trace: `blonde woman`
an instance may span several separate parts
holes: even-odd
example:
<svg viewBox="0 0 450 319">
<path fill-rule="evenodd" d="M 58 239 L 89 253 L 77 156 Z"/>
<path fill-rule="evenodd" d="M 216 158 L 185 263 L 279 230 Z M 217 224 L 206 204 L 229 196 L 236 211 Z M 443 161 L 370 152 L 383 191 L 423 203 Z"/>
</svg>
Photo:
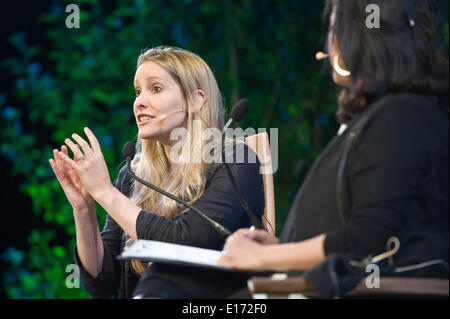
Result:
<svg viewBox="0 0 450 319">
<path fill-rule="evenodd" d="M 80 268 L 81 277 L 84 287 L 93 297 L 108 298 L 119 292 L 119 298 L 131 298 L 140 276 L 147 266 L 138 261 L 119 261 L 115 258 L 133 242 L 140 238 L 221 250 L 224 242 L 211 226 L 195 213 L 179 205 L 174 201 L 134 181 L 127 174 L 124 166 L 120 171 L 114 187 L 111 182 L 99 143 L 90 129 L 84 128 L 89 143 L 76 133 L 72 135 L 73 140 L 67 138 L 60 151 L 54 150 L 54 158 L 49 161 L 73 209 L 77 240 L 75 259 Z M 158 47 L 146 51 L 139 56 L 134 81 L 136 96 L 133 107 L 134 114 L 138 128 L 137 154 L 131 164 L 136 175 L 189 202 L 209 217 L 232 231 L 251 224 L 236 197 L 223 167 L 217 164 L 208 164 L 203 158 L 199 161 L 191 161 L 178 157 L 179 152 L 171 152 L 172 148 L 181 144 L 182 154 L 193 154 L 202 150 L 209 141 L 199 136 L 204 128 L 223 129 L 223 109 L 220 91 L 210 68 L 199 56 L 182 49 L 170 47 Z M 259 163 L 246 162 L 232 166 L 238 184 L 250 183 L 252 189 L 245 188 L 241 189 L 252 210 L 262 216 L 264 208 L 264 198 L 262 178 L 259 174 Z M 95 209 L 95 201 L 108 212 L 103 232 L 99 232 Z M 183 127 L 188 133 L 185 138 L 171 139 L 171 131 Z M 74 153 L 73 160 L 68 155 L 68 147 Z M 202 130 L 198 130 L 199 122 Z"/>
</svg>

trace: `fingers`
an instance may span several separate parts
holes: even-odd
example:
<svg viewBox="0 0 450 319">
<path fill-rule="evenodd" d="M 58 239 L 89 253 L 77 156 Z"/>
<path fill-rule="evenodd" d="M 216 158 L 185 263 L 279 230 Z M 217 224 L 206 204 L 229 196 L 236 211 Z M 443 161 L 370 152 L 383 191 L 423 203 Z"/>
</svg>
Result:
<svg viewBox="0 0 450 319">
<path fill-rule="evenodd" d="M 72 171 L 72 169 L 69 165 L 64 162 L 65 161 L 59 160 L 62 162 L 64 170 L 68 171 L 68 173 L 71 169 Z M 61 153 L 62 151 L 65 155 L 69 156 L 68 154 L 68 150 L 66 146 L 64 145 L 62 145 L 61 148 Z M 76 145 L 77 147 L 78 149 L 78 145 Z"/>
<path fill-rule="evenodd" d="M 77 134 L 72 134 L 73 141 L 69 138 L 64 139 L 65 145 L 61 146 L 61 152 L 55 149 L 53 152 L 55 160 L 49 160 L 52 168 L 57 176 L 58 180 L 65 181 L 64 177 L 76 185 L 79 180 L 82 169 L 82 163 L 88 163 L 91 153 L 92 155 L 97 151 L 101 156 L 101 150 L 97 139 L 89 128 L 85 127 L 84 130 L 89 141 L 90 145 L 87 141 Z M 69 147 L 73 154 L 73 160 L 69 157 L 68 149 Z M 82 157 L 84 161 L 79 161 Z M 84 158 L 86 155 L 89 158 Z"/>
<path fill-rule="evenodd" d="M 225 267 L 232 268 L 232 264 L 230 259 L 231 259 L 228 254 L 223 254 L 217 261 L 218 264 Z"/>
<path fill-rule="evenodd" d="M 64 161 L 60 158 L 58 150 L 54 149 L 53 154 L 55 159 L 49 159 L 49 162 L 54 173 L 58 181 L 62 184 L 63 184 L 67 176 L 66 177 L 64 166 L 65 165 Z"/>
<path fill-rule="evenodd" d="M 68 151 L 67 146 L 63 145 L 61 147 L 61 151 L 66 155 L 68 156 Z"/>
<path fill-rule="evenodd" d="M 238 232 L 244 234 L 246 234 L 250 232 L 251 232 L 251 228 L 242 228 L 237 231 Z"/>
<path fill-rule="evenodd" d="M 101 153 L 100 145 L 97 139 L 93 133 L 89 128 L 85 127 L 84 131 L 89 140 L 90 144 L 86 142 L 87 141 L 77 134 L 72 134 L 72 138 L 80 145 L 83 152 L 81 150 L 77 149 L 77 145 L 73 143 L 70 139 L 66 139 L 65 142 L 67 144 L 74 154 L 76 159 L 83 157 L 83 153 L 86 155 L 94 152 Z"/>
<path fill-rule="evenodd" d="M 55 158 L 54 162 L 59 172 L 59 175 L 62 177 L 64 177 L 64 170 L 65 172 L 64 165 L 64 160 L 63 162 L 59 155 L 59 151 L 56 149 L 53 150 L 54 160 Z"/>
<path fill-rule="evenodd" d="M 99 143 L 97 139 L 93 133 L 89 128 L 85 127 L 84 130 L 85 133 L 88 138 L 92 148 L 94 151 L 95 152 L 101 152 L 100 144 Z"/>
<path fill-rule="evenodd" d="M 66 137 L 65 142 L 67 145 L 71 150 L 74 155 L 74 159 L 79 159 L 83 157 L 84 155 L 78 147 L 68 138 L 67 139 Z M 67 157 L 68 157 L 68 155 L 61 152 Z"/>
<path fill-rule="evenodd" d="M 264 241 L 268 236 L 268 235 L 267 231 L 263 230 L 259 230 L 257 229 L 248 233 L 248 237 L 253 240 L 260 241 Z"/>
<path fill-rule="evenodd" d="M 90 146 L 82 137 L 77 134 L 72 134 L 72 138 L 80 145 L 82 149 L 84 154 L 86 155 L 92 153 L 93 151 Z"/>
<path fill-rule="evenodd" d="M 243 231 L 247 229 L 241 229 L 228 237 L 222 251 L 222 256 L 217 260 L 218 264 L 224 266 L 234 268 L 236 267 L 241 268 L 242 262 L 242 256 L 246 254 L 247 250 L 250 253 L 256 244 L 252 241 L 247 239 L 244 235 Z"/>
<path fill-rule="evenodd" d="M 54 173 L 58 181 L 59 181 L 60 183 L 62 178 L 61 173 L 57 167 L 57 166 L 54 160 L 53 159 L 49 159 L 49 162 Z"/>
<path fill-rule="evenodd" d="M 237 231 L 239 233 L 243 236 L 247 238 L 249 237 L 251 233 L 255 230 L 254 226 L 253 226 L 249 228 L 242 228 Z"/>
<path fill-rule="evenodd" d="M 58 154 L 63 161 L 67 164 L 73 169 L 77 171 L 80 171 L 81 169 L 79 165 L 74 161 L 67 156 L 67 155 L 62 152 L 59 152 Z"/>
<path fill-rule="evenodd" d="M 54 173 L 58 181 L 63 188 L 70 183 L 74 184 L 76 187 L 80 187 L 79 177 L 76 171 L 62 158 L 61 153 L 68 157 L 68 151 L 67 147 L 63 145 L 60 152 L 56 149 L 53 150 L 53 154 L 55 159 L 49 159 L 49 162 Z"/>
<path fill-rule="evenodd" d="M 229 236 L 226 241 L 224 246 L 224 250 L 227 250 L 228 247 L 235 244 L 235 242 L 240 242 L 238 241 L 243 240 L 248 237 L 246 233 L 245 234 L 245 229 L 242 229 L 238 231 Z"/>
<path fill-rule="evenodd" d="M 273 241 L 271 238 L 272 237 L 266 230 L 258 229 L 257 229 L 252 226 L 253 227 L 240 229 L 237 231 L 244 237 L 252 240 L 259 243 L 266 244 L 273 242 L 274 243 L 277 241 L 275 236 Z"/>
</svg>

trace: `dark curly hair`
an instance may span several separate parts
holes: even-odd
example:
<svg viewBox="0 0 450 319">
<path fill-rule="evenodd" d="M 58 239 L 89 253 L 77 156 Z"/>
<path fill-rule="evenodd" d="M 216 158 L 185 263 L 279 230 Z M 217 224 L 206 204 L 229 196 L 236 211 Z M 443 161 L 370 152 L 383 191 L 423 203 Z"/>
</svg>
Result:
<svg viewBox="0 0 450 319">
<path fill-rule="evenodd" d="M 329 24 L 328 35 L 337 45 L 341 55 L 346 69 L 351 70 L 350 84 L 343 87 L 338 100 L 339 107 L 337 118 L 340 123 L 347 123 L 358 115 L 369 105 L 387 93 L 409 92 L 427 94 L 433 98 L 438 106 L 448 113 L 449 105 L 448 99 L 449 79 L 449 69 L 448 58 L 440 47 L 439 28 L 437 18 L 437 7 L 435 1 L 430 0 L 327 0 L 325 11 L 325 17 L 329 17 L 333 11 L 335 15 L 334 25 Z M 379 28 L 366 28 L 366 19 L 369 14 L 365 10 L 370 3 L 378 6 L 380 14 L 380 21 Z M 414 25 L 410 24 L 410 19 L 414 20 Z"/>
</svg>

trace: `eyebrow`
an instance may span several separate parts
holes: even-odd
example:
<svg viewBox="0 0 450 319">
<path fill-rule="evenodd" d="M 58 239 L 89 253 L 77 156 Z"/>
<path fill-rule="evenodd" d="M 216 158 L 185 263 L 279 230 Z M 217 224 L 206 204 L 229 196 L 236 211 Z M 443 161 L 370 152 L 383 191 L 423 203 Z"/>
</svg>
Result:
<svg viewBox="0 0 450 319">
<path fill-rule="evenodd" d="M 163 79 L 157 76 L 148 76 L 146 79 L 147 82 L 152 79 L 155 79 L 163 81 L 161 80 Z M 138 81 L 136 80 L 133 81 L 135 82 L 133 83 L 138 84 Z"/>
</svg>

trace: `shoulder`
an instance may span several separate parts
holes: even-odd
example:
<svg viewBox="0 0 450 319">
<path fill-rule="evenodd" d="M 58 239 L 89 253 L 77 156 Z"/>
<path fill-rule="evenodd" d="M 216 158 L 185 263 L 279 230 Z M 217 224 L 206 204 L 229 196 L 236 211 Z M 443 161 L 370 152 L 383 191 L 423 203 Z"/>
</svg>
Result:
<svg viewBox="0 0 450 319">
<path fill-rule="evenodd" d="M 378 101 L 372 105 L 349 125 L 350 131 L 356 132 L 356 140 L 352 153 L 362 156 L 370 163 L 378 159 L 383 159 L 389 162 L 402 162 L 421 161 L 425 163 L 430 154 L 444 151 L 448 146 L 448 116 L 430 99 L 423 95 L 407 94 L 399 94 L 395 95 L 389 95 Z"/>
<path fill-rule="evenodd" d="M 124 194 L 128 196 L 130 192 L 132 185 L 133 180 L 132 179 L 128 174 L 126 165 L 125 165 L 120 168 L 120 169 L 115 182 L 115 187 Z"/>
<path fill-rule="evenodd" d="M 225 162 L 229 164 L 233 171 L 235 171 L 237 176 L 245 171 L 246 175 L 254 173 L 259 174 L 260 161 L 254 150 L 247 144 L 241 141 L 236 141 L 225 147 Z M 226 174 L 225 167 L 221 161 L 214 163 L 210 164 L 207 171 L 207 179 L 209 180 L 215 177 L 218 177 Z"/>
<path fill-rule="evenodd" d="M 225 146 L 225 161 L 230 164 L 242 165 L 246 165 L 251 164 L 259 165 L 259 161 L 257 156 L 255 152 L 252 147 L 251 147 L 246 143 L 241 140 L 234 140 L 233 143 Z"/>
<path fill-rule="evenodd" d="M 123 180 L 125 177 L 127 173 L 127 169 L 126 165 L 123 165 L 119 170 L 118 177 L 117 175 L 117 180 L 123 181 Z"/>
<path fill-rule="evenodd" d="M 127 174 L 127 170 L 126 165 L 123 165 L 119 170 L 119 172 L 116 179 L 116 185 L 122 185 L 125 179 Z"/>
<path fill-rule="evenodd" d="M 442 135 L 445 130 L 448 130 L 448 115 L 441 110 L 438 105 L 433 102 L 431 98 L 425 95 L 404 93 L 399 94 L 389 94 L 372 104 L 368 106 L 367 110 L 364 112 L 349 125 L 352 126 L 364 134 L 369 132 L 376 131 L 381 135 L 389 136 L 395 139 L 395 135 L 402 137 L 411 133 L 410 137 L 417 135 Z"/>
<path fill-rule="evenodd" d="M 385 96 L 376 102 L 369 106 L 367 112 L 362 113 L 362 117 L 373 115 L 374 120 L 381 118 L 385 119 L 390 118 L 396 119 L 397 121 L 402 120 L 406 123 L 414 121 L 418 121 L 424 123 L 428 121 L 437 121 L 443 123 L 448 122 L 448 117 L 430 97 L 426 95 L 407 93 L 402 93 L 398 94 L 390 94 Z"/>
</svg>

